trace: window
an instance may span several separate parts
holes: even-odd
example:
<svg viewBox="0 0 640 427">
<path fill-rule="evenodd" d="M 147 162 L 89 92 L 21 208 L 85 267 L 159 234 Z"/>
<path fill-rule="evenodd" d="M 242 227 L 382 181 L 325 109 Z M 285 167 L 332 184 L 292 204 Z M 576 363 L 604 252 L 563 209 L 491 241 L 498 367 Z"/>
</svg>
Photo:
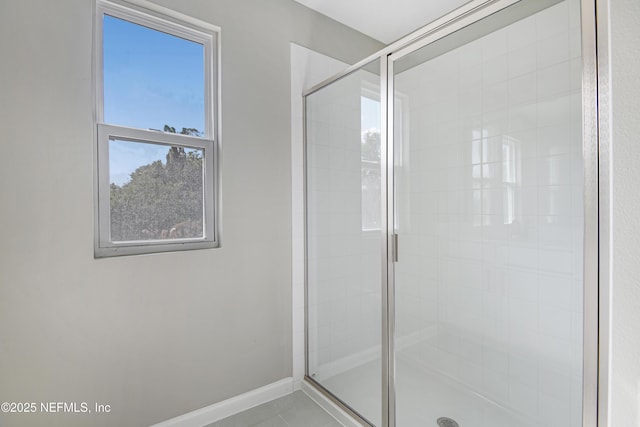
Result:
<svg viewBox="0 0 640 427">
<path fill-rule="evenodd" d="M 381 114 L 380 110 L 379 91 L 363 88 L 361 98 L 361 169 L 362 199 L 362 231 L 372 231 L 381 229 L 381 142 L 380 120 Z"/>
<path fill-rule="evenodd" d="M 175 13 L 166 14 L 109 1 L 98 0 L 96 22 L 96 112 L 97 138 L 96 161 L 96 236 L 95 257 L 101 257 L 216 247 L 218 243 L 216 218 L 217 170 L 217 28 L 186 17 L 174 18 Z"/>
</svg>

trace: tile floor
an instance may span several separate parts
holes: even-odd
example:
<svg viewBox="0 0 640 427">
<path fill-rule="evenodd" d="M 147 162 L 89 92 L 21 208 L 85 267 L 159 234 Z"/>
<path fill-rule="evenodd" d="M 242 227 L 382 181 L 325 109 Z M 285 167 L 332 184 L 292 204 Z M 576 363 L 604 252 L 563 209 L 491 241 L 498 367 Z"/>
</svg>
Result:
<svg viewBox="0 0 640 427">
<path fill-rule="evenodd" d="M 291 394 L 266 403 L 206 426 L 207 427 L 339 427 L 342 425 L 332 417 L 305 394 L 299 390 Z"/>
</svg>

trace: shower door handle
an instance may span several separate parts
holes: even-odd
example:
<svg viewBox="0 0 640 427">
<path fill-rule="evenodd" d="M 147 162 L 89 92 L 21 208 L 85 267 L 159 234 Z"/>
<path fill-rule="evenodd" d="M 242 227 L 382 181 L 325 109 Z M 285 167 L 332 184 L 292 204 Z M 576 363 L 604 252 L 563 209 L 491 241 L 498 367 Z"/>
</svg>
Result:
<svg viewBox="0 0 640 427">
<path fill-rule="evenodd" d="M 394 262 L 398 262 L 398 234 L 392 234 L 392 261 Z"/>
</svg>

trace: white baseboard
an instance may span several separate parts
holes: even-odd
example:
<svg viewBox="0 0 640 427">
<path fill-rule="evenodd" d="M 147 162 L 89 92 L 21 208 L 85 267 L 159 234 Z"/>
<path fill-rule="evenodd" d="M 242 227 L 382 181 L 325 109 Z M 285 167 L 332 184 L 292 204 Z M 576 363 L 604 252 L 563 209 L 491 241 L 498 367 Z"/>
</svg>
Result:
<svg viewBox="0 0 640 427">
<path fill-rule="evenodd" d="M 202 427 L 248 409 L 289 394 L 294 391 L 294 385 L 293 378 L 289 377 L 273 383 L 214 404 L 156 424 L 150 427 Z"/>
<path fill-rule="evenodd" d="M 341 408 L 334 403 L 312 385 L 310 385 L 308 381 L 304 380 L 301 384 L 301 388 L 304 393 L 334 418 L 342 425 L 346 427 L 363 427 L 366 425 L 361 423 Z"/>
</svg>

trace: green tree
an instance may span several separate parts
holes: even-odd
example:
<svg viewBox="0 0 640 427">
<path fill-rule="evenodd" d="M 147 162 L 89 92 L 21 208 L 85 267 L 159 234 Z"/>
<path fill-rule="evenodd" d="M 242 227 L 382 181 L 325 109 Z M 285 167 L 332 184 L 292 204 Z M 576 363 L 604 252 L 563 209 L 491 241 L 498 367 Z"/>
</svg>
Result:
<svg viewBox="0 0 640 427">
<path fill-rule="evenodd" d="M 380 227 L 380 215 L 381 203 L 380 199 L 381 183 L 381 142 L 380 131 L 376 129 L 370 129 L 362 133 L 361 144 L 361 163 L 362 207 L 362 222 L 363 228 L 370 229 L 376 229 Z"/>
<path fill-rule="evenodd" d="M 111 236 L 114 241 L 141 240 L 195 237 L 202 237 L 203 199 L 203 161 L 200 150 L 176 146 L 168 147 L 165 164 L 158 160 L 138 168 L 132 173 L 129 181 L 121 186 L 114 183 L 110 185 L 111 221 Z M 200 132 L 191 128 L 183 128 L 180 134 L 200 136 Z M 175 128 L 165 125 L 164 130 L 175 134 Z"/>
<path fill-rule="evenodd" d="M 366 160 L 379 162 L 380 160 L 381 140 L 380 135 L 380 131 L 376 129 L 370 129 L 363 132 L 361 139 L 361 159 Z"/>
<path fill-rule="evenodd" d="M 183 127 L 180 133 L 180 134 L 185 135 L 197 136 L 201 136 L 201 132 L 194 128 L 185 128 Z M 164 125 L 163 131 L 165 132 L 172 133 L 176 133 L 176 129 L 173 127 L 166 125 Z"/>
</svg>

